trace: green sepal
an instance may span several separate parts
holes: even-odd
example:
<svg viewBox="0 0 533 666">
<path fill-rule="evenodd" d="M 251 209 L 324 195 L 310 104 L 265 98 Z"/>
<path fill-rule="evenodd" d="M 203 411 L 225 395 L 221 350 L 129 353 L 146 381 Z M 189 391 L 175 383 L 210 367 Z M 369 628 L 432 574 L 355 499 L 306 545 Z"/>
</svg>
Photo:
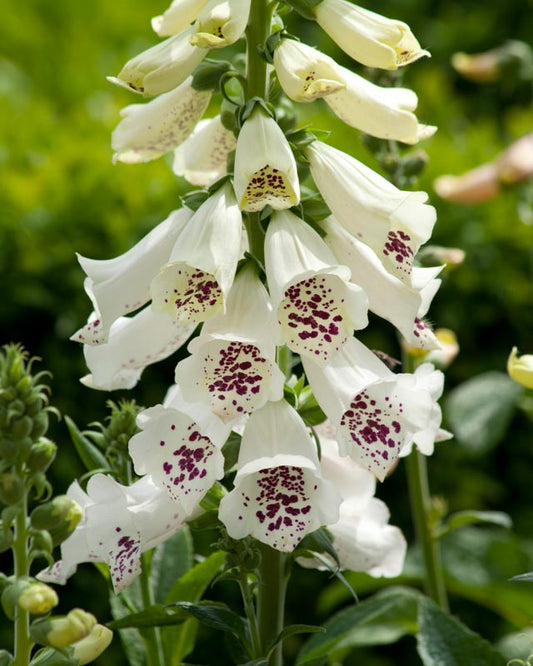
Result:
<svg viewBox="0 0 533 666">
<path fill-rule="evenodd" d="M 88 471 L 96 469 L 109 470 L 110 466 L 104 454 L 99 450 L 97 446 L 93 443 L 80 431 L 75 423 L 69 416 L 64 416 L 65 420 L 72 441 L 83 464 Z"/>
<path fill-rule="evenodd" d="M 333 542 L 328 532 L 325 528 L 320 528 L 305 536 L 293 552 L 293 557 L 297 557 L 304 554 L 298 551 L 305 551 L 306 553 L 325 553 L 333 559 L 338 569 L 340 568 L 340 563 L 338 555 L 334 547 Z"/>
<path fill-rule="evenodd" d="M 225 475 L 233 471 L 237 464 L 241 442 L 241 436 L 238 434 L 232 431 L 222 448 L 222 452 L 225 460 L 224 465 L 224 471 Z"/>
<path fill-rule="evenodd" d="M 180 196 L 180 198 L 182 205 L 187 207 L 196 212 L 200 207 L 209 197 L 209 193 L 205 190 L 194 190 Z"/>
<path fill-rule="evenodd" d="M 63 650 L 60 650 L 49 647 L 44 647 L 38 651 L 30 662 L 30 666 L 78 666 L 79 660 L 69 656 L 69 653 L 73 651 L 73 648 L 67 648 Z"/>
<path fill-rule="evenodd" d="M 322 0 L 284 0 L 302 16 L 307 19 L 312 21 L 316 20 L 314 8 L 320 4 L 321 4 Z"/>
<path fill-rule="evenodd" d="M 219 90 L 221 77 L 234 69 L 232 65 L 229 61 L 205 59 L 196 69 L 193 75 L 192 83 L 192 87 L 199 92 L 204 91 L 211 91 Z"/>
</svg>

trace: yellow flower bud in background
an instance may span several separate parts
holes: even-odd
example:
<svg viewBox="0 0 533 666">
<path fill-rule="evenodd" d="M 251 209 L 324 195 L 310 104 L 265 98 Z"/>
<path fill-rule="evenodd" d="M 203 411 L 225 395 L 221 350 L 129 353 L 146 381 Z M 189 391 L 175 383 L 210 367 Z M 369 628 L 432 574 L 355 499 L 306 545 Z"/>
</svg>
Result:
<svg viewBox="0 0 533 666">
<path fill-rule="evenodd" d="M 32 623 L 30 631 L 32 638 L 38 643 L 57 648 L 62 648 L 70 646 L 87 637 L 91 632 L 97 623 L 95 617 L 91 614 L 79 608 L 71 610 L 66 616 L 58 616 L 42 619 Z"/>
<path fill-rule="evenodd" d="M 78 660 L 79 666 L 83 666 L 95 660 L 108 647 L 112 640 L 113 636 L 113 631 L 102 625 L 96 624 L 88 636 L 79 641 L 73 646 L 74 650 L 72 656 Z"/>
<path fill-rule="evenodd" d="M 514 347 L 511 352 L 507 362 L 507 371 L 511 378 L 516 382 L 529 389 L 533 389 L 533 354 L 526 354 L 519 357 L 518 352 L 516 347 Z"/>
<path fill-rule="evenodd" d="M 455 333 L 451 329 L 441 328 L 435 330 L 434 333 L 441 346 L 441 348 L 437 350 L 433 350 L 428 353 L 424 360 L 433 364 L 440 369 L 447 369 L 459 353 L 459 345 Z"/>
<path fill-rule="evenodd" d="M 52 588 L 45 584 L 40 582 L 35 582 L 28 585 L 19 596 L 18 600 L 18 604 L 22 609 L 26 610 L 33 615 L 41 615 L 47 613 L 58 604 L 58 597 L 56 592 Z"/>
</svg>

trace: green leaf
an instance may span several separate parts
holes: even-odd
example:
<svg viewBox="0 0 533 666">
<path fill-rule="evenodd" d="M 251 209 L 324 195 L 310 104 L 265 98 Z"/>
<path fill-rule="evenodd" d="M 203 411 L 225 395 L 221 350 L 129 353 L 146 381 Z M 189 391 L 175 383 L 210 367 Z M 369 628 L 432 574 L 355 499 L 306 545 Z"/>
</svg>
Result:
<svg viewBox="0 0 533 666">
<path fill-rule="evenodd" d="M 113 629 L 134 628 L 144 628 L 158 626 L 181 624 L 186 619 L 186 615 L 177 608 L 156 604 L 136 613 L 131 613 L 121 618 L 108 623 L 109 628 Z"/>
<path fill-rule="evenodd" d="M 479 523 L 486 523 L 508 528 L 512 528 L 512 520 L 510 516 L 504 512 L 494 511 L 485 511 L 465 510 L 450 515 L 447 519 L 443 527 L 443 533 L 447 533 L 467 525 Z"/>
<path fill-rule="evenodd" d="M 78 662 L 78 659 L 72 658 L 50 647 L 46 647 L 41 649 L 35 654 L 30 663 L 30 666 L 77 666 Z"/>
<path fill-rule="evenodd" d="M 236 467 L 241 443 L 241 436 L 238 434 L 232 431 L 222 449 L 225 461 L 224 466 L 224 473 L 227 474 L 233 470 Z"/>
<path fill-rule="evenodd" d="M 184 601 L 173 604 L 178 608 L 190 614 L 204 624 L 212 628 L 223 631 L 230 632 L 242 640 L 246 640 L 246 631 L 247 625 L 245 620 L 229 608 L 226 604 L 219 602 L 206 601 L 196 604 Z"/>
<path fill-rule="evenodd" d="M 334 547 L 333 542 L 329 534 L 325 528 L 319 528 L 302 539 L 294 553 L 295 558 L 300 554 L 299 551 L 308 551 L 328 554 L 336 564 L 338 569 L 340 565 L 338 555 Z"/>
<path fill-rule="evenodd" d="M 427 598 L 422 598 L 419 604 L 417 646 L 418 652 L 424 666 L 502 666 L 503 656 L 498 652 L 486 641 L 455 618 L 442 611 L 434 602 Z"/>
<path fill-rule="evenodd" d="M 259 658 L 239 665 L 240 666 L 267 666 L 269 662 L 268 659 L 263 658 Z"/>
<path fill-rule="evenodd" d="M 297 665 L 321 663 L 323 659 L 335 651 L 351 647 L 388 644 L 395 642 L 405 635 L 415 634 L 418 628 L 416 619 L 419 599 L 423 596 L 418 591 L 407 588 L 390 588 L 369 599 L 340 611 L 325 624 L 325 633 L 311 637 L 303 646 L 298 656 Z"/>
<path fill-rule="evenodd" d="M 99 450 L 97 446 L 87 439 L 79 430 L 76 424 L 69 416 L 64 416 L 71 439 L 82 462 L 89 472 L 96 469 L 109 470 L 110 466 L 103 453 Z"/>
<path fill-rule="evenodd" d="M 155 549 L 151 562 L 151 579 L 154 592 L 154 599 L 156 603 L 162 604 L 173 584 L 191 569 L 193 562 L 193 543 L 188 527 L 185 527 Z"/>
<path fill-rule="evenodd" d="M 142 611 L 142 595 L 141 591 L 140 580 L 136 579 L 130 586 L 118 595 L 110 591 L 109 598 L 110 607 L 114 619 L 118 620 L 132 613 Z M 145 646 L 139 630 L 133 629 L 121 629 L 119 633 L 122 644 L 129 666 L 146 666 L 147 660 Z M 109 573 L 107 565 L 102 565 L 106 568 L 107 578 Z M 98 563 L 95 564 L 100 568 Z"/>
<path fill-rule="evenodd" d="M 492 371 L 477 376 L 465 382 L 450 392 L 446 404 L 446 412 L 453 432 L 458 442 L 473 455 L 480 455 L 499 443 L 505 434 L 519 397 L 523 392 L 523 388 L 511 380 L 506 374 Z"/>
<path fill-rule="evenodd" d="M 306 633 L 323 633 L 326 631 L 324 627 L 315 625 L 296 624 L 287 626 L 268 644 L 266 652 L 268 654 L 281 642 L 286 638 L 294 635 Z"/>
<path fill-rule="evenodd" d="M 518 575 L 512 577 L 511 580 L 516 581 L 524 581 L 533 582 L 533 572 L 530 572 Z"/>
</svg>

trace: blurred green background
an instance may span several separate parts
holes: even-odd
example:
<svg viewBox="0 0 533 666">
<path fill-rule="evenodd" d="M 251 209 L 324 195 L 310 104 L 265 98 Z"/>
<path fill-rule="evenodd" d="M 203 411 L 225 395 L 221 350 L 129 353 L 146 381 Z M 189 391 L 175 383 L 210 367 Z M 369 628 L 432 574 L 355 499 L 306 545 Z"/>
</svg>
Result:
<svg viewBox="0 0 533 666">
<path fill-rule="evenodd" d="M 110 135 L 124 106 L 141 100 L 107 82 L 105 76 L 116 74 L 127 59 L 156 42 L 148 20 L 166 8 L 165 3 L 145 0 L 68 0 L 5 0 L 0 25 L 0 342 L 21 341 L 52 373 L 53 404 L 82 426 L 105 417 L 105 400 L 129 395 L 145 406 L 159 402 L 173 377 L 174 358 L 147 369 L 137 389 L 114 396 L 82 387 L 78 378 L 86 373 L 81 347 L 67 339 L 86 320 L 90 307 L 74 252 L 98 259 L 122 253 L 177 206 L 187 184 L 173 176 L 167 159 L 136 166 L 111 163 Z M 375 0 L 368 8 L 406 21 L 432 56 L 405 69 L 404 84 L 418 92 L 420 121 L 440 126 L 437 135 L 423 143 L 429 162 L 417 188 L 427 190 L 439 216 L 433 239 L 434 244 L 463 248 L 467 255 L 463 265 L 449 273 L 429 314 L 434 325 L 455 330 L 462 351 L 447 373 L 447 391 L 475 375 L 492 370 L 503 371 L 511 346 L 533 354 L 533 227 L 524 222 L 526 188 L 508 190 L 495 200 L 476 207 L 445 203 L 432 190 L 433 179 L 445 173 L 458 174 L 492 159 L 513 140 L 532 130 L 531 85 L 508 77 L 499 84 L 476 85 L 460 78 L 449 65 L 454 51 L 480 52 L 513 38 L 527 42 L 533 34 L 532 1 L 430 0 Z M 451 610 L 484 636 L 494 640 L 527 624 L 533 610 L 533 587 L 514 584 L 520 599 L 506 614 L 491 607 L 492 584 L 532 569 L 533 501 L 533 455 L 531 423 L 521 410 L 509 410 L 505 436 L 477 449 L 453 440 L 440 446 L 430 462 L 432 492 L 445 498 L 451 509 L 495 509 L 508 511 L 514 521 L 514 536 L 498 531 L 465 532 L 449 549 L 450 567 L 467 583 L 477 572 L 482 608 L 466 600 L 456 580 Z M 325 613 L 348 601 L 324 574 L 297 573 L 289 601 L 289 615 L 304 607 L 308 616 L 297 620 L 321 622 Z M 61 609 L 78 604 L 108 620 L 107 591 L 104 583 L 87 564 L 62 595 Z M 378 163 L 362 144 L 359 133 L 335 122 L 323 104 L 298 109 L 316 126 L 332 128 L 331 143 L 351 151 L 375 169 Z M 63 493 L 73 478 L 84 471 L 71 449 L 64 421 L 53 424 L 52 435 L 61 447 L 53 473 L 56 490 Z M 402 467 L 378 489 L 392 508 L 392 522 L 401 526 L 413 541 L 404 475 Z M 381 666 L 398 663 L 398 648 L 406 655 L 400 663 L 411 663 L 412 639 L 400 645 L 357 653 L 353 663 Z M 312 23 L 290 20 L 290 27 L 346 65 L 353 64 Z M 367 343 L 398 357 L 398 344 L 391 327 L 375 320 L 361 338 Z M 117 645 L 99 664 L 121 664 Z M 0 642 L 9 642 L 6 624 Z M 357 580 L 360 592 L 369 583 Z"/>
</svg>

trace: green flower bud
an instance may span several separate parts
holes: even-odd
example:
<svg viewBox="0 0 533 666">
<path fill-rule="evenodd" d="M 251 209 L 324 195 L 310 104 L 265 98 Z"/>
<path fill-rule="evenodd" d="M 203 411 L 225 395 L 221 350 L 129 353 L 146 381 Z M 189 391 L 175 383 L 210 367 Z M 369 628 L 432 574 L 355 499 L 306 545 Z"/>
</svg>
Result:
<svg viewBox="0 0 533 666">
<path fill-rule="evenodd" d="M 82 510 L 78 503 L 66 495 L 61 495 L 55 497 L 51 500 L 35 508 L 32 512 L 30 517 L 32 526 L 37 529 L 52 532 L 65 528 L 70 533 L 74 530 L 82 516 Z"/>
<path fill-rule="evenodd" d="M 35 441 L 42 437 L 48 429 L 49 423 L 49 419 L 47 411 L 41 411 L 34 417 L 33 422 L 33 427 L 31 433 L 31 438 Z"/>
<path fill-rule="evenodd" d="M 45 472 L 49 467 L 55 458 L 57 448 L 56 444 L 46 438 L 42 437 L 31 447 L 31 452 L 26 464 L 28 469 L 32 472 Z"/>
<path fill-rule="evenodd" d="M 30 532 L 31 539 L 30 544 L 30 554 L 34 557 L 41 556 L 46 557 L 51 555 L 54 545 L 52 537 L 48 530 L 41 530 L 31 529 Z"/>
<path fill-rule="evenodd" d="M 32 582 L 23 590 L 18 599 L 18 605 L 33 615 L 41 615 L 47 613 L 58 604 L 58 597 L 56 592 L 50 587 L 44 583 L 40 582 Z"/>
<path fill-rule="evenodd" d="M 73 647 L 73 657 L 78 660 L 79 666 L 83 666 L 95 660 L 109 645 L 113 637 L 113 631 L 102 625 L 96 624 L 89 635 L 76 643 Z"/>
<path fill-rule="evenodd" d="M 0 520 L 0 553 L 7 551 L 11 546 L 13 542 L 13 535 L 12 530 L 4 531 L 2 522 Z M 0 590 L 1 588 L 1 582 L 0 584 Z"/>
<path fill-rule="evenodd" d="M 24 495 L 24 482 L 15 472 L 6 472 L 0 475 L 0 502 L 8 506 L 14 505 L 20 501 Z"/>
<path fill-rule="evenodd" d="M 23 416 L 12 423 L 11 430 L 11 434 L 16 438 L 23 438 L 28 436 L 31 434 L 33 427 L 33 423 L 32 419 L 28 416 Z"/>
<path fill-rule="evenodd" d="M 8 584 L 4 588 L 0 599 L 3 610 L 8 619 L 14 620 L 19 598 L 22 594 L 31 584 L 32 579 L 25 576 L 15 580 L 13 576 L 7 579 Z"/>
<path fill-rule="evenodd" d="M 47 618 L 33 622 L 30 628 L 30 634 L 34 641 L 43 645 L 47 645 L 58 648 L 63 648 L 74 644 L 88 636 L 96 625 L 96 618 L 91 614 L 81 609 L 77 608 L 72 610 L 65 616 L 58 616 Z"/>
<path fill-rule="evenodd" d="M 12 666 L 13 662 L 13 658 L 11 654 L 6 650 L 1 649 L 3 650 L 0 650 L 0 666 Z"/>
</svg>

